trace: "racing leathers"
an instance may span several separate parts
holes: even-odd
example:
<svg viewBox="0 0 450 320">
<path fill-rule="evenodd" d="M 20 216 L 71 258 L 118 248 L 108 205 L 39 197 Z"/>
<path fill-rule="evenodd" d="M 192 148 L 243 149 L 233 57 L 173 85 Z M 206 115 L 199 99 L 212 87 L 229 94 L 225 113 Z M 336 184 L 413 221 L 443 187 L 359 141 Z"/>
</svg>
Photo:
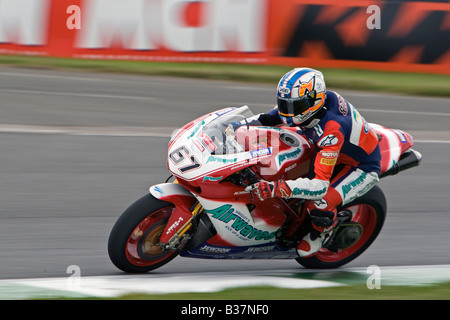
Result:
<svg viewBox="0 0 450 320">
<path fill-rule="evenodd" d="M 337 222 L 337 212 L 336 207 L 341 204 L 345 205 L 369 191 L 379 180 L 381 156 L 377 136 L 369 125 L 352 104 L 333 91 L 326 91 L 326 98 L 323 110 L 307 124 L 298 128 L 300 134 L 304 135 L 316 148 L 315 156 L 309 178 L 299 178 L 295 180 L 282 180 L 271 182 L 263 181 L 248 188 L 262 199 L 277 196 L 288 198 L 295 197 L 309 200 L 308 209 L 311 218 L 313 229 L 308 238 L 301 242 L 297 248 L 299 256 L 310 256 L 320 249 Z M 258 121 L 263 125 L 270 126 L 281 125 L 283 121 L 276 108 L 267 113 L 256 116 Z"/>
</svg>

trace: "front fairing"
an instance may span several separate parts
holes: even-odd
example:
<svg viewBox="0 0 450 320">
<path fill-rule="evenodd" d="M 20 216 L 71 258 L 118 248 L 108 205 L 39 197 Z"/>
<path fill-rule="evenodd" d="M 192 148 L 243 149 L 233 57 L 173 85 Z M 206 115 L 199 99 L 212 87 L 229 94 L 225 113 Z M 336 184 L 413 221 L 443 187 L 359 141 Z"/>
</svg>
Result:
<svg viewBox="0 0 450 320">
<path fill-rule="evenodd" d="M 240 165 L 247 164 L 249 160 L 253 158 L 254 154 L 244 150 L 235 139 L 233 132 L 226 132 L 229 123 L 233 121 L 239 121 L 253 115 L 247 106 L 240 108 L 230 108 L 224 109 L 211 113 L 196 120 L 181 129 L 170 142 L 168 152 L 168 169 L 178 178 L 188 181 L 194 181 L 199 179 L 207 181 L 220 181 L 224 176 L 239 170 Z"/>
<path fill-rule="evenodd" d="M 311 148 L 307 140 L 298 134 L 295 128 L 282 128 L 259 126 L 252 120 L 252 126 L 243 125 L 234 131 L 227 129 L 230 122 L 239 121 L 254 116 L 247 107 L 223 109 L 206 115 L 190 123 L 178 131 L 169 144 L 168 157 L 168 168 L 177 179 L 181 183 L 192 192 L 210 198 L 222 198 L 244 196 L 249 193 L 243 192 L 244 187 L 235 185 L 226 179 L 233 174 L 247 167 L 251 167 L 263 180 L 274 180 L 279 178 L 292 179 L 306 174 L 309 170 L 311 155 Z"/>
</svg>

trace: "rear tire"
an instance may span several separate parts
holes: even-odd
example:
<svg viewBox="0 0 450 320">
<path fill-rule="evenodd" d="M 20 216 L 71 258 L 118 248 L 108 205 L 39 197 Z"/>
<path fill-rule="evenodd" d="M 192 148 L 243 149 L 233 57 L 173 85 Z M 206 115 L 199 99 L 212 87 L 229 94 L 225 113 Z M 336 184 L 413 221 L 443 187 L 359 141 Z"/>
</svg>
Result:
<svg viewBox="0 0 450 320">
<path fill-rule="evenodd" d="M 111 231 L 108 243 L 108 253 L 111 260 L 116 267 L 123 271 L 131 273 L 144 273 L 160 267 L 178 256 L 176 251 L 165 251 L 159 244 L 159 239 L 174 208 L 172 203 L 162 201 L 154 197 L 150 194 L 147 194 L 131 205 L 119 218 Z"/>
<path fill-rule="evenodd" d="M 384 223 L 386 215 L 386 200 L 383 191 L 376 185 L 371 190 L 361 197 L 342 207 L 338 208 L 339 211 L 346 209 L 351 210 L 353 214 L 352 221 L 359 223 L 364 228 L 360 239 L 350 247 L 345 249 L 339 249 L 337 253 L 332 252 L 326 248 L 322 248 L 318 253 L 311 257 L 304 258 L 300 257 L 295 259 L 298 263 L 307 268 L 324 269 L 337 268 L 348 263 L 356 258 L 364 252 L 374 241 L 380 232 Z"/>
</svg>

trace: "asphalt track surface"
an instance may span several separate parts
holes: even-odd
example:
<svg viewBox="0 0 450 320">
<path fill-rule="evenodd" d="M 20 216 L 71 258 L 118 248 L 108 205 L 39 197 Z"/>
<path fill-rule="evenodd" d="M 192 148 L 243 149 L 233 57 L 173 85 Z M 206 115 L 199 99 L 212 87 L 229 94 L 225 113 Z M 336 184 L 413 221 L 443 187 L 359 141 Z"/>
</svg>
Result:
<svg viewBox="0 0 450 320">
<path fill-rule="evenodd" d="M 123 274 L 111 264 L 107 254 L 107 240 L 113 224 L 126 207 L 147 192 L 149 186 L 164 181 L 169 174 L 166 168 L 166 147 L 172 130 L 207 112 L 227 106 L 249 105 L 255 113 L 266 111 L 274 105 L 274 86 L 217 81 L 43 70 L 0 67 L 0 279 L 67 277 L 67 266 L 78 265 L 83 276 Z M 339 92 L 355 105 L 368 121 L 408 131 L 416 137 L 416 149 L 425 155 L 421 166 L 382 180 L 380 184 L 388 199 L 388 215 L 383 231 L 370 249 L 346 266 L 353 267 L 450 264 L 450 245 L 449 236 L 450 225 L 449 192 L 450 171 L 447 164 L 450 158 L 450 99 L 425 98 L 345 91 Z M 293 260 L 203 260 L 179 257 L 152 273 L 156 276 L 177 273 L 196 275 L 206 271 L 224 273 L 243 271 L 298 271 L 303 268 Z"/>
</svg>

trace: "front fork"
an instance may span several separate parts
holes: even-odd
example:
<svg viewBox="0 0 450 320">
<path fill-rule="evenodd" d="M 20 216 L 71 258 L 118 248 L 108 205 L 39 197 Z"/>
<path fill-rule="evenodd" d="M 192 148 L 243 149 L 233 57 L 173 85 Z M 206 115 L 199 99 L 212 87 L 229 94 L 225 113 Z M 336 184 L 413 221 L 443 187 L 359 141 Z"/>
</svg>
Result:
<svg viewBox="0 0 450 320">
<path fill-rule="evenodd" d="M 168 250 L 175 250 L 181 247 L 181 244 L 186 242 L 190 239 L 191 235 L 185 233 L 192 228 L 194 218 L 200 214 L 203 210 L 203 206 L 199 203 L 195 203 L 192 211 L 191 212 L 191 216 L 184 224 L 180 224 L 179 229 L 177 226 L 175 234 L 173 234 L 169 240 L 165 243 L 160 239 L 161 243 L 160 244 L 163 249 Z M 166 230 L 168 227 L 166 225 Z"/>
<path fill-rule="evenodd" d="M 150 193 L 155 197 L 161 200 L 174 204 L 175 208 L 170 217 L 163 232 L 160 237 L 160 244 L 163 249 L 168 250 L 176 250 L 190 238 L 187 232 L 192 228 L 194 218 L 200 214 L 204 209 L 194 196 L 188 190 L 178 183 L 164 183 L 162 184 L 155 185 L 149 188 Z"/>
</svg>

